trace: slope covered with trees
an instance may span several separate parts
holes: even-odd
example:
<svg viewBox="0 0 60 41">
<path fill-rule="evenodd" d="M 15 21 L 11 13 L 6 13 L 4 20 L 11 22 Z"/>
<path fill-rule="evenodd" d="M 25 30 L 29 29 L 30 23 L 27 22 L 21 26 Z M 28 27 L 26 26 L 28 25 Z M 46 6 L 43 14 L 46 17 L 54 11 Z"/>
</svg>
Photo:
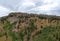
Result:
<svg viewBox="0 0 60 41">
<path fill-rule="evenodd" d="M 7 16 L 0 18 L 0 40 L 3 41 L 60 41 L 60 16 L 44 15 L 42 15 L 40 14 L 41 15 L 35 14 L 31 14 L 23 13 L 17 12 L 19 13 L 14 12 L 16 13 L 11 13 Z"/>
</svg>

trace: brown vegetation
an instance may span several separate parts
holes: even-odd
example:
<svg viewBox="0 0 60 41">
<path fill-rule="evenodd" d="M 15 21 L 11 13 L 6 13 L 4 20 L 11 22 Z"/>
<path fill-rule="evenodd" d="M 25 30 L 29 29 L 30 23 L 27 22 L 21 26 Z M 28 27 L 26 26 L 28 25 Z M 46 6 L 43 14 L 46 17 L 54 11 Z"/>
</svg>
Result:
<svg viewBox="0 0 60 41">
<path fill-rule="evenodd" d="M 40 33 L 41 35 L 42 32 L 41 31 L 44 27 L 49 26 L 50 26 L 54 27 L 52 26 L 57 27 L 55 26 L 60 25 L 60 16 L 56 16 L 48 15 L 43 15 L 39 14 L 41 15 L 36 14 L 32 14 L 22 13 L 19 12 L 19 13 L 14 12 L 16 13 L 11 13 L 7 16 L 1 18 L 0 21 L 0 28 L 2 29 L 3 24 L 4 26 L 5 20 L 11 21 L 9 22 L 12 23 L 16 21 L 17 21 L 16 27 L 12 30 L 15 31 L 17 33 L 21 32 L 22 34 L 22 41 L 32 41 L 32 36 L 34 36 Z M 55 37 L 55 35 L 52 36 Z M 58 40 L 60 41 L 60 39 Z M 25 34 L 26 34 L 26 35 L 25 36 Z M 23 37 L 24 37 L 24 38 L 23 39 Z M 57 38 L 57 37 L 56 36 L 56 38 Z M 18 39 L 18 41 L 19 41 L 19 40 Z"/>
</svg>

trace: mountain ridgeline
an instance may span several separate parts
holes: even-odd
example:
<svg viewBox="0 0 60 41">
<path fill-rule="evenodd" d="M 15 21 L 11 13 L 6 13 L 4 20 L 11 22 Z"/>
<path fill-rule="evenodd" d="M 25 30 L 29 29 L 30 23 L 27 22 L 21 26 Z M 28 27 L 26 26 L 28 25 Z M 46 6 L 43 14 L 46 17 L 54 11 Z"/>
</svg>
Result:
<svg viewBox="0 0 60 41">
<path fill-rule="evenodd" d="M 22 13 L 18 12 L 18 14 L 16 11 L 15 13 L 11 13 L 7 16 L 1 18 L 1 20 L 7 19 L 8 20 L 11 22 L 17 21 L 17 23 L 18 21 L 21 25 L 22 23 L 29 24 L 30 21 L 32 20 L 36 21 L 34 22 L 35 24 L 41 26 L 39 25 L 47 26 L 52 25 L 56 25 L 60 24 L 60 16 L 49 15 L 37 14 L 32 14 Z"/>
<path fill-rule="evenodd" d="M 0 41 L 5 41 L 2 39 L 4 39 L 7 41 L 60 41 L 60 16 L 50 15 L 36 14 L 30 14 L 18 12 L 14 12 L 16 13 L 11 13 L 7 16 L 3 17 L 0 18 L 0 33 L 3 31 L 4 34 L 3 27 L 5 24 L 7 19 L 8 24 L 12 24 L 15 22 L 16 22 L 16 23 L 15 27 L 13 24 L 14 27 L 15 28 L 12 28 L 10 33 L 14 32 L 12 33 L 14 34 L 10 34 L 13 36 L 9 36 L 9 34 L 7 33 L 8 38 L 5 39 L 5 37 L 4 36 L 0 38 L 2 40 Z M 6 27 L 7 31 L 5 32 L 10 32 L 9 31 Z M 8 27 L 10 26 L 5 26 Z M 9 23 L 9 22 L 10 22 L 11 23 Z M 0 36 L 1 36 L 1 35 L 0 34 Z"/>
</svg>

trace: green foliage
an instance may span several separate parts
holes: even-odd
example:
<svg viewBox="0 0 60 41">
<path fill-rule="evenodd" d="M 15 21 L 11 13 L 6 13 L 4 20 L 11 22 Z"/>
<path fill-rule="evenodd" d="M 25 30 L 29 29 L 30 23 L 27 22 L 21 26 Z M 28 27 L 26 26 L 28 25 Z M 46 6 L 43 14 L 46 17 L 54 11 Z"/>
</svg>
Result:
<svg viewBox="0 0 60 41">
<path fill-rule="evenodd" d="M 8 20 L 6 20 L 2 28 L 3 28 L 4 31 L 4 33 L 0 33 L 0 37 L 4 36 L 5 35 L 6 36 L 6 39 L 8 38 L 8 35 L 10 35 L 10 36 L 12 35 L 14 38 L 16 38 L 15 35 L 12 31 L 15 26 L 17 22 L 15 22 L 11 24 Z M 6 40 L 7 41 L 7 40 Z M 15 40 L 14 41 L 15 41 Z"/>
<path fill-rule="evenodd" d="M 16 35 L 13 31 L 13 33 L 11 33 L 12 41 L 16 41 L 17 39 Z"/>
<path fill-rule="evenodd" d="M 29 32 L 33 32 L 36 28 L 34 24 L 35 20 L 31 20 L 29 24 L 28 31 Z"/>
<path fill-rule="evenodd" d="M 22 29 L 19 33 L 19 37 L 21 41 L 25 40 L 24 39 L 24 34 Z"/>
<path fill-rule="evenodd" d="M 27 37 L 27 41 L 30 41 L 31 34 L 32 33 L 28 32 Z"/>
<path fill-rule="evenodd" d="M 47 41 L 57 41 L 52 38 L 53 37 L 48 37 Z"/>
<path fill-rule="evenodd" d="M 0 37 L 3 37 L 4 36 L 3 32 L 0 32 Z"/>
<path fill-rule="evenodd" d="M 30 41 L 31 35 L 32 32 L 36 30 L 36 28 L 34 24 L 35 20 L 31 19 L 33 20 L 30 20 L 29 27 L 27 27 L 27 32 L 28 30 L 27 35 L 27 41 Z"/>
<path fill-rule="evenodd" d="M 16 25 L 17 22 L 13 22 L 15 23 L 10 24 L 8 29 L 11 31 Z"/>
<path fill-rule="evenodd" d="M 37 16 L 41 19 L 48 19 L 46 17 L 42 16 Z"/>
<path fill-rule="evenodd" d="M 46 27 L 41 30 L 41 35 L 40 32 L 36 35 L 34 36 L 33 41 L 54 41 L 60 40 L 60 29 L 57 28 L 60 28 L 58 25 L 56 30 L 56 27 L 47 26 L 49 27 L 47 27 Z M 52 36 L 53 34 L 54 36 Z M 54 34 L 55 34 L 56 35 L 54 35 Z M 37 37 L 36 38 L 36 36 L 37 36 Z M 57 39 L 54 39 L 55 38 Z M 35 39 L 36 40 L 34 40 L 34 39 Z"/>
<path fill-rule="evenodd" d="M 9 30 L 8 29 L 10 25 L 10 22 L 6 20 L 5 24 L 3 25 L 3 29 L 5 30 Z"/>
</svg>

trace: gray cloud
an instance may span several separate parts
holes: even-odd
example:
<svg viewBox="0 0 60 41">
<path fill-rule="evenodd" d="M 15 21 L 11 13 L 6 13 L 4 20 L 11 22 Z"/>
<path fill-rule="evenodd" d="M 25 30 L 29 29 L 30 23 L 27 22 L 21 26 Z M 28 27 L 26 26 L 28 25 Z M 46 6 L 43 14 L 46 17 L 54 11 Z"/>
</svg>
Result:
<svg viewBox="0 0 60 41">
<path fill-rule="evenodd" d="M 7 8 L 11 8 L 9 9 L 14 10 L 16 6 L 20 1 L 21 0 L 0 0 L 0 5 L 6 7 Z"/>
<path fill-rule="evenodd" d="M 50 15 L 49 14 L 56 15 L 60 15 L 60 5 L 59 7 L 60 3 L 60 0 L 0 0 L 0 6 L 4 6 L 2 7 L 6 8 L 10 11 L 16 11 L 23 12 L 32 13 L 36 13 L 40 14 L 41 13 L 46 14 Z M 9 10 L 9 9 L 10 9 L 11 10 Z M 54 13 L 55 14 L 53 14 L 53 13 Z"/>
</svg>

